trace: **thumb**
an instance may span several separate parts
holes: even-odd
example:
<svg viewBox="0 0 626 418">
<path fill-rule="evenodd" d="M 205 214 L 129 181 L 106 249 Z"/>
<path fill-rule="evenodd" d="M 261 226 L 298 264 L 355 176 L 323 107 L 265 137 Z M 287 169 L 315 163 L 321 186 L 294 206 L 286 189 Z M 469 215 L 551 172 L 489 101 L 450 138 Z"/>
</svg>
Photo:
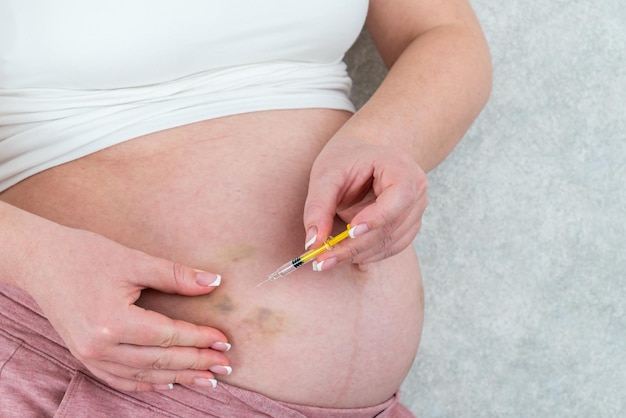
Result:
<svg viewBox="0 0 626 418">
<path fill-rule="evenodd" d="M 202 295 L 210 292 L 221 284 L 221 275 L 193 268 L 176 262 L 161 260 L 156 269 L 144 276 L 144 280 L 137 284 L 141 286 L 161 291 L 167 293 L 178 294 L 190 296 Z"/>
</svg>

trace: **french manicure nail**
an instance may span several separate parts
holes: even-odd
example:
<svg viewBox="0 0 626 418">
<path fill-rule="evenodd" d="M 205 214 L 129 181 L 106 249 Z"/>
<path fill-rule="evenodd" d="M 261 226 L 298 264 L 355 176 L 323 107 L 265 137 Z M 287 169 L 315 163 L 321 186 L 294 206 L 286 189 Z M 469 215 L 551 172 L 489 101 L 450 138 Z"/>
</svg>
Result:
<svg viewBox="0 0 626 418">
<path fill-rule="evenodd" d="M 229 366 L 213 366 L 209 368 L 210 371 L 217 374 L 226 375 L 230 375 L 232 372 L 232 368 Z"/>
<path fill-rule="evenodd" d="M 317 238 L 317 228 L 313 226 L 308 229 L 306 236 L 305 250 L 309 250 L 309 248 L 313 245 Z"/>
<path fill-rule="evenodd" d="M 217 384 L 217 380 L 216 379 L 198 378 L 194 378 L 193 380 L 193 384 L 203 387 L 209 387 L 216 388 Z"/>
<path fill-rule="evenodd" d="M 224 342 L 215 342 L 210 348 L 219 351 L 226 352 L 230 350 L 232 346 L 231 344 Z"/>
<path fill-rule="evenodd" d="M 201 286 L 210 287 L 216 287 L 220 285 L 221 281 L 221 277 L 219 274 L 215 274 L 202 271 L 196 271 L 195 278 L 197 284 Z"/>
<path fill-rule="evenodd" d="M 352 239 L 353 238 L 357 237 L 366 233 L 370 230 L 367 224 L 360 224 L 353 227 L 349 230 L 349 235 Z"/>
<path fill-rule="evenodd" d="M 316 262 L 318 261 L 313 261 L 312 263 L 312 267 L 313 271 L 317 271 L 317 272 L 321 271 L 324 263 L 324 261 Z"/>
<path fill-rule="evenodd" d="M 313 261 L 312 266 L 313 270 L 318 272 L 329 269 L 336 265 L 338 261 L 336 257 L 332 257 L 322 261 Z"/>
</svg>

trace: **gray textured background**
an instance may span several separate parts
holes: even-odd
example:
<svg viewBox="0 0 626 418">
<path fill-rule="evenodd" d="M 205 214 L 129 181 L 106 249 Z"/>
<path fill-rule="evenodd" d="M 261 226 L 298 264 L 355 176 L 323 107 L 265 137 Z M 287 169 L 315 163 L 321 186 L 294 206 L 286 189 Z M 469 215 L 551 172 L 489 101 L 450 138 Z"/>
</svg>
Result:
<svg viewBox="0 0 626 418">
<path fill-rule="evenodd" d="M 421 417 L 626 417 L 626 6 L 621 0 L 532 0 L 508 1 L 474 0 L 473 4 L 489 39 L 495 69 L 494 90 L 489 104 L 454 153 L 430 175 L 430 202 L 416 245 L 422 261 L 426 296 L 426 323 L 418 358 L 403 388 L 403 402 Z M 355 80 L 353 96 L 358 105 L 367 98 L 385 72 L 365 33 L 347 57 Z"/>
</svg>

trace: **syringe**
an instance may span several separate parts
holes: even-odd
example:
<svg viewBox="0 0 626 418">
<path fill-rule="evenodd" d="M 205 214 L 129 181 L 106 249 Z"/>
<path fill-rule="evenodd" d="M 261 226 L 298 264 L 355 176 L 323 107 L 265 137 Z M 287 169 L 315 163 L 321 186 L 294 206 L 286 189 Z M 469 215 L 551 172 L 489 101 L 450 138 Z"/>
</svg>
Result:
<svg viewBox="0 0 626 418">
<path fill-rule="evenodd" d="M 350 224 L 348 224 L 346 230 L 334 237 L 328 239 L 319 247 L 308 251 L 281 266 L 274 272 L 270 274 L 266 280 L 258 284 L 257 287 L 269 282 L 285 276 L 293 272 L 303 265 L 313 260 L 318 256 L 327 251 L 330 250 L 337 244 L 346 238 L 349 237 L 353 238 L 353 232 Z"/>
</svg>

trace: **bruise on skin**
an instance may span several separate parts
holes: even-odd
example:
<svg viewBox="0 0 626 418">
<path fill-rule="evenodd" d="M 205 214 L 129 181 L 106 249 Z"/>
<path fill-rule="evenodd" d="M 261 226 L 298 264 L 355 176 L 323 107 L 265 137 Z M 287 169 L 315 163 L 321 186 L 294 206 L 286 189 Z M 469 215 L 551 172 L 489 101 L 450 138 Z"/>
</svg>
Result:
<svg viewBox="0 0 626 418">
<path fill-rule="evenodd" d="M 220 260 L 223 260 L 228 263 L 233 263 L 247 259 L 253 258 L 258 252 L 259 248 L 251 244 L 243 243 L 242 244 L 226 245 L 222 246 L 217 250 L 217 254 Z"/>
<path fill-rule="evenodd" d="M 249 315 L 243 320 L 243 324 L 250 329 L 250 334 L 257 334 L 263 338 L 271 338 L 282 333 L 288 329 L 288 323 L 285 315 L 281 313 L 265 307 L 257 307 L 251 311 Z"/>
<path fill-rule="evenodd" d="M 224 294 L 218 293 L 220 294 L 211 295 L 212 297 L 208 299 L 212 308 L 217 312 L 225 315 L 231 313 L 235 310 L 235 304 L 232 298 L 228 294 Z"/>
</svg>

